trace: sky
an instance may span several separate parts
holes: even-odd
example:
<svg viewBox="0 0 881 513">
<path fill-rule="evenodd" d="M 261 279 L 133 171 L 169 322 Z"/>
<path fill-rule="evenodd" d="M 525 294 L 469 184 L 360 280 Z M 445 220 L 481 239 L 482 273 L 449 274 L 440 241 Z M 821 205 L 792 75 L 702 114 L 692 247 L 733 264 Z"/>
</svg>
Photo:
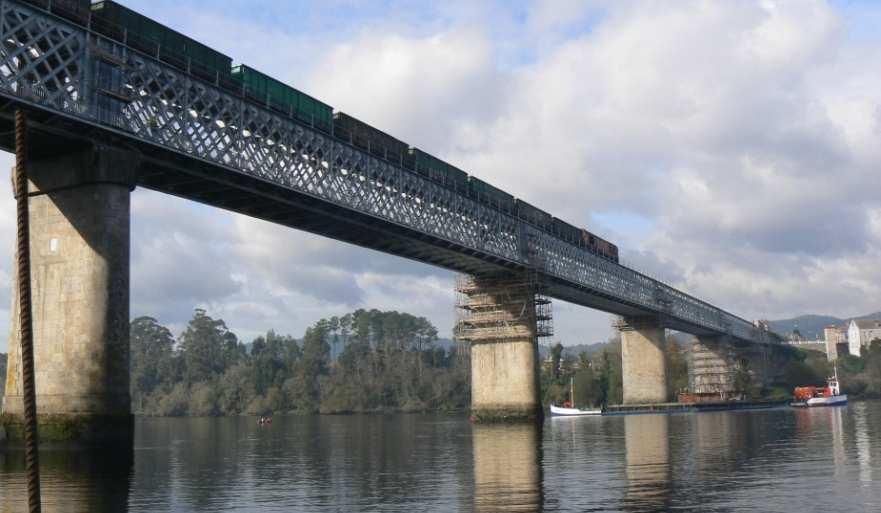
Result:
<svg viewBox="0 0 881 513">
<path fill-rule="evenodd" d="M 430 2 L 327 0 L 320 2 L 127 0 L 125 4 L 320 99 L 560 217 L 619 244 L 624 262 L 747 319 L 776 319 L 811 313 L 848 317 L 881 310 L 881 47 L 881 4 L 867 1 L 550 0 L 529 2 L 458 1 Z M 246 341 L 269 329 L 298 336 L 317 319 L 362 308 L 396 309 L 427 317 L 448 337 L 455 319 L 452 273 L 140 189 L 132 194 L 131 316 L 152 315 L 179 334 L 195 307 L 206 308 Z M 555 301 L 555 337 L 565 344 L 597 342 L 611 336 L 610 315 Z M 8 332 L 9 289 L 14 235 L 14 210 L 8 180 L 0 182 L 0 331 Z M 2 154 L 0 167 L 10 168 L 13 157 Z"/>
</svg>

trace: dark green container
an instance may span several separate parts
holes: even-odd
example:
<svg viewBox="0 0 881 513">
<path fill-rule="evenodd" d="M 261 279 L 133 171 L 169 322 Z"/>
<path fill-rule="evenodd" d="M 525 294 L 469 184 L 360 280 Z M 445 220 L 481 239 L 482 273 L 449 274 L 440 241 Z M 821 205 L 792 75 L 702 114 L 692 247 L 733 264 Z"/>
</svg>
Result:
<svg viewBox="0 0 881 513">
<path fill-rule="evenodd" d="M 413 161 L 414 169 L 418 174 L 439 182 L 443 183 L 443 178 L 446 172 L 447 164 L 433 156 L 416 148 L 410 148 L 409 151 Z"/>
<path fill-rule="evenodd" d="M 447 164 L 447 173 L 445 181 L 447 186 L 452 189 L 460 192 L 465 193 L 468 187 L 468 176 L 466 172 L 452 165 Z"/>
<path fill-rule="evenodd" d="M 332 131 L 333 119 L 333 107 L 318 100 L 304 93 L 292 88 L 296 94 L 298 99 L 296 115 L 300 120 L 309 123 L 323 131 L 329 133 Z"/>
<path fill-rule="evenodd" d="M 554 217 L 552 222 L 553 224 L 553 234 L 558 237 L 572 244 L 579 244 L 581 239 L 581 230 L 559 219 Z"/>
<path fill-rule="evenodd" d="M 110 0 L 103 0 L 91 5 L 92 18 L 91 23 L 92 29 L 99 33 L 122 42 L 135 49 L 157 58 L 206 80 L 214 81 L 228 77 L 232 63 L 231 58 L 204 45 L 149 18 Z"/>
<path fill-rule="evenodd" d="M 516 214 L 518 218 L 537 227 L 550 232 L 553 232 L 553 217 L 544 211 L 535 207 L 517 198 L 515 201 Z"/>
<path fill-rule="evenodd" d="M 330 133 L 332 129 L 333 115 L 332 107 L 284 83 L 245 65 L 239 65 L 231 68 L 231 79 L 240 86 L 246 97 L 265 105 L 276 111 L 296 118 L 323 131 Z"/>
<path fill-rule="evenodd" d="M 338 139 L 348 142 L 377 156 L 398 164 L 403 164 L 403 158 L 409 149 L 407 144 L 343 112 L 336 112 L 333 116 L 334 134 Z"/>
<path fill-rule="evenodd" d="M 261 103 L 265 103 L 275 110 L 291 115 L 295 114 L 297 107 L 296 91 L 292 91 L 286 84 L 244 65 L 239 65 L 231 68 L 231 77 L 242 84 L 246 96 Z"/>
<path fill-rule="evenodd" d="M 52 0 L 50 6 L 50 0 L 21 0 L 25 3 L 36 6 L 45 10 L 49 10 L 55 14 L 84 26 L 88 24 L 89 18 L 91 0 Z"/>
<path fill-rule="evenodd" d="M 463 171 L 427 153 L 415 148 L 410 148 L 408 153 L 414 170 L 421 175 L 425 176 L 442 185 L 455 191 L 466 192 L 468 188 L 468 175 Z"/>
<path fill-rule="evenodd" d="M 481 203 L 503 211 L 509 213 L 513 211 L 514 205 L 514 197 L 508 193 L 489 184 L 471 175 L 468 179 L 468 196 L 473 199 Z"/>
</svg>

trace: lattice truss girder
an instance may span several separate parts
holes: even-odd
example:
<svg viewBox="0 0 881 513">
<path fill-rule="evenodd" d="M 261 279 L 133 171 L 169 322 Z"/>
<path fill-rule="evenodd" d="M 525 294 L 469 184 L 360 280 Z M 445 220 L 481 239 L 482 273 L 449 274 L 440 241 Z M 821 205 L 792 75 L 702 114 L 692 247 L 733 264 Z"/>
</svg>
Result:
<svg viewBox="0 0 881 513">
<path fill-rule="evenodd" d="M 750 341 L 771 342 L 771 335 L 732 315 L 638 273 L 554 237 L 497 210 L 485 206 L 412 173 L 301 124 L 102 37 L 13 0 L 0 0 L 0 30 L 3 42 L 0 52 L 0 93 L 36 104 L 96 125 L 108 126 L 128 135 L 310 195 L 316 198 L 451 242 L 480 254 L 512 261 L 610 297 L 684 323 Z M 119 75 L 114 91 L 103 91 L 102 64 L 114 62 Z M 108 93 L 120 100 L 109 109 L 105 100 Z"/>
</svg>

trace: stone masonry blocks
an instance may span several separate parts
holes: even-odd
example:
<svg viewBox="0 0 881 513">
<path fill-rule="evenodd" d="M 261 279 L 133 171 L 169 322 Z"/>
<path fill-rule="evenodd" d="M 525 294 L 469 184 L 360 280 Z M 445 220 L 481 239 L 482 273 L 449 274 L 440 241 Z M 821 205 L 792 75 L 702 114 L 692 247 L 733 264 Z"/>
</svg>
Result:
<svg viewBox="0 0 881 513">
<path fill-rule="evenodd" d="M 732 394 L 744 391 L 737 389 L 737 375 L 739 367 L 737 356 L 734 348 L 730 342 L 721 337 L 714 337 L 696 336 L 689 355 L 688 375 L 690 392 L 697 394 L 717 394 L 723 399 L 727 399 Z"/>
<path fill-rule="evenodd" d="M 623 387 L 623 404 L 650 404 L 667 402 L 667 379 L 665 349 L 666 344 L 665 330 L 658 321 L 648 318 L 631 319 L 626 317 L 618 326 L 621 336 Z"/>
<path fill-rule="evenodd" d="M 471 343 L 471 368 L 472 414 L 476 420 L 486 422 L 526 420 L 540 418 L 542 413 L 538 376 L 537 325 L 535 310 L 535 292 L 518 277 L 498 277 L 491 279 L 476 280 L 467 292 L 469 300 L 465 303 L 475 309 L 468 320 L 470 328 L 467 336 Z"/>
<path fill-rule="evenodd" d="M 92 426 L 79 426 L 87 418 L 130 417 L 129 376 L 129 295 L 130 197 L 133 169 L 121 169 L 117 175 L 107 169 L 108 159 L 91 152 L 36 162 L 30 167 L 30 234 L 36 382 L 38 415 L 57 424 L 76 417 L 77 432 L 93 432 Z M 3 409 L 8 419 L 20 416 L 23 412 L 17 288 L 13 282 L 9 367 Z"/>
<path fill-rule="evenodd" d="M 472 409 L 477 416 L 524 417 L 534 417 L 541 408 L 535 373 L 536 361 L 536 348 L 534 342 L 525 340 L 517 341 L 500 341 L 473 343 L 471 347 L 472 377 Z"/>
</svg>

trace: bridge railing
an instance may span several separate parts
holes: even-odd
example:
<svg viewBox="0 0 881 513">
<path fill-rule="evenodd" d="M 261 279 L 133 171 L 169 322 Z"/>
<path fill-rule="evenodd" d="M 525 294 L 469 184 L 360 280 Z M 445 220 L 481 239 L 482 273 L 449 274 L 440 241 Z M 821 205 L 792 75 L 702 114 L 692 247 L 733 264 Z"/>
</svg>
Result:
<svg viewBox="0 0 881 513">
<path fill-rule="evenodd" d="M 543 272 L 642 308 L 692 325 L 752 341 L 762 336 L 752 324 L 637 272 L 568 243 L 500 211 L 493 209 L 284 115 L 186 73 L 81 27 L 13 0 L 0 0 L 0 93 L 153 144 L 305 194 L 508 261 L 529 266 L 527 243 L 539 258 Z"/>
</svg>

